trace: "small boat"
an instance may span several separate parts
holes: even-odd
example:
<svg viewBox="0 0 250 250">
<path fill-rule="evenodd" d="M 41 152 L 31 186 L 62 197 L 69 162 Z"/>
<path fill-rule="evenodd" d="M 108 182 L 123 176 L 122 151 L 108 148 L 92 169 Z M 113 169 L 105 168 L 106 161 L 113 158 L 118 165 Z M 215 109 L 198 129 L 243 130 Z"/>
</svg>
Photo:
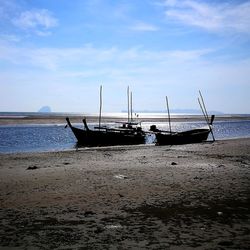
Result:
<svg viewBox="0 0 250 250">
<path fill-rule="evenodd" d="M 72 125 L 68 117 L 66 119 L 68 125 L 71 129 L 77 140 L 79 146 L 105 146 L 122 145 L 145 144 L 145 133 L 139 125 L 139 123 L 133 122 L 132 113 L 132 91 L 130 99 L 129 98 L 129 87 L 128 90 L 128 122 L 123 122 L 121 127 L 115 128 L 110 128 L 105 126 L 101 126 L 102 101 L 102 85 L 100 88 L 100 104 L 99 119 L 99 123 L 98 127 L 94 127 L 94 129 L 89 129 L 87 124 L 86 119 L 83 119 L 84 129 L 82 129 L 72 126 Z M 131 103 L 131 111 L 129 109 Z"/>
<path fill-rule="evenodd" d="M 141 127 L 136 125 L 136 123 L 124 123 L 121 127 L 117 128 L 109 128 L 104 126 L 100 127 L 95 127 L 93 130 L 89 128 L 87 124 L 86 119 L 83 119 L 84 129 L 82 129 L 72 126 L 72 125 L 68 117 L 66 119 L 68 125 L 71 129 L 77 140 L 79 146 L 107 146 L 120 145 L 124 145 L 145 144 L 145 133 L 142 131 Z"/>
<path fill-rule="evenodd" d="M 157 141 L 156 145 L 176 145 L 194 143 L 199 143 L 207 140 L 208 136 L 211 131 L 211 127 L 207 128 L 203 128 L 195 129 L 190 130 L 181 132 L 174 132 L 158 130 L 155 125 L 150 126 L 150 131 L 154 132 Z M 214 118 L 214 116 L 212 116 L 211 120 L 212 122 Z M 212 125 L 211 121 L 210 125 Z"/>
<path fill-rule="evenodd" d="M 198 99 L 201 109 L 207 123 L 208 127 L 206 128 L 201 128 L 180 132 L 173 132 L 171 129 L 171 122 L 169 108 L 167 95 L 166 97 L 166 101 L 168 113 L 169 131 L 165 131 L 157 129 L 156 125 L 151 125 L 150 130 L 150 131 L 154 133 L 156 137 L 156 145 L 177 145 L 181 144 L 198 143 L 202 142 L 207 140 L 210 133 L 211 133 L 213 140 L 214 141 L 215 141 L 214 134 L 213 136 L 212 126 L 215 116 L 213 115 L 212 114 L 210 122 L 209 119 L 203 99 L 203 98 L 200 91 L 199 91 L 202 102 L 201 102 L 199 98 Z"/>
</svg>

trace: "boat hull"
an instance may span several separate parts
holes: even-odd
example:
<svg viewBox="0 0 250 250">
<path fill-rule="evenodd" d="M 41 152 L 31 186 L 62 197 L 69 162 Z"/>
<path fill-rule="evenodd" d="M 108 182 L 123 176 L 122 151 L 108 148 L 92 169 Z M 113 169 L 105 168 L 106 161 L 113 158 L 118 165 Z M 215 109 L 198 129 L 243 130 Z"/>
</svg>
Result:
<svg viewBox="0 0 250 250">
<path fill-rule="evenodd" d="M 142 133 L 133 132 L 129 133 L 130 132 L 111 131 L 85 130 L 76 128 L 71 126 L 71 129 L 75 136 L 78 142 L 78 145 L 85 146 L 102 146 L 123 145 L 144 144 L 145 142 L 145 135 Z"/>
<path fill-rule="evenodd" d="M 156 133 L 155 136 L 156 134 L 157 145 L 178 145 L 182 144 L 199 143 L 207 140 L 210 130 L 208 129 L 196 129 L 188 131 L 173 133 Z"/>
</svg>

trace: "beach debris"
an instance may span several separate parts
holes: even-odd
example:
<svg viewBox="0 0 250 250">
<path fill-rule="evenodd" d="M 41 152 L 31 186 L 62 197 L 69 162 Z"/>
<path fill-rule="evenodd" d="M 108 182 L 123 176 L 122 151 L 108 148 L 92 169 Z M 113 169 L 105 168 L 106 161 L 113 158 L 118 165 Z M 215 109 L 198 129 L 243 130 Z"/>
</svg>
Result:
<svg viewBox="0 0 250 250">
<path fill-rule="evenodd" d="M 34 166 L 30 166 L 25 170 L 33 170 L 38 169 L 38 168 L 35 164 Z"/>
<path fill-rule="evenodd" d="M 104 157 L 111 157 L 111 153 L 104 153 Z"/>
<path fill-rule="evenodd" d="M 204 178 L 196 176 L 192 179 L 198 180 L 202 180 Z"/>
<path fill-rule="evenodd" d="M 121 179 L 127 179 L 128 177 L 124 175 L 120 174 L 116 175 L 115 174 L 114 178 Z"/>
<path fill-rule="evenodd" d="M 91 216 L 95 214 L 93 211 L 85 211 L 84 214 L 85 217 Z"/>
<path fill-rule="evenodd" d="M 177 163 L 175 162 L 171 162 L 171 165 L 177 165 Z"/>
<path fill-rule="evenodd" d="M 121 229 L 122 227 L 122 225 L 118 224 L 113 224 L 105 226 L 106 229 L 112 229 L 110 230 Z"/>
<path fill-rule="evenodd" d="M 219 168 L 225 168 L 225 165 L 222 164 L 217 167 Z"/>
<path fill-rule="evenodd" d="M 224 213 L 219 211 L 218 210 L 217 215 L 222 216 L 223 214 Z"/>
</svg>

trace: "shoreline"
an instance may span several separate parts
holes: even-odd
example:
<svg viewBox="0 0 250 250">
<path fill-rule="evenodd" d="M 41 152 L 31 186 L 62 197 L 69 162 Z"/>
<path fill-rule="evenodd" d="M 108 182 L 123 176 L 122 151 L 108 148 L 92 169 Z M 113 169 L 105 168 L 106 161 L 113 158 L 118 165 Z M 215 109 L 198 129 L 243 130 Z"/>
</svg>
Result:
<svg viewBox="0 0 250 250">
<path fill-rule="evenodd" d="M 66 124 L 66 119 L 65 121 L 66 116 L 48 115 L 39 115 L 35 116 L 31 116 L 19 117 L 0 117 L 0 125 L 15 125 L 22 124 L 20 125 L 31 124 Z M 206 121 L 202 115 L 189 115 L 185 116 L 181 115 L 180 117 L 174 116 L 171 119 L 172 122 L 189 122 Z M 216 115 L 215 118 L 215 122 L 220 121 L 245 121 L 243 120 L 250 121 L 250 116 L 243 116 L 237 115 L 233 116 L 223 115 Z M 98 116 L 90 116 L 70 115 L 69 117 L 72 123 L 72 124 L 77 123 L 81 123 L 84 116 L 86 118 L 88 123 L 98 123 Z M 143 117 L 133 120 L 140 122 L 167 122 L 167 116 L 165 117 Z M 125 117 L 102 116 L 102 123 L 118 122 L 123 121 L 127 121 L 126 117 Z"/>
<path fill-rule="evenodd" d="M 132 146 L 104 147 L 65 151 L 38 153 L 24 153 L 1 155 L 0 168 L 0 216 L 1 220 L 0 241 L 0 248 L 72 249 L 84 248 L 91 249 L 171 249 L 248 249 L 250 245 L 249 235 L 250 227 L 250 139 L 235 139 L 196 144 L 167 146 L 136 145 Z"/>
<path fill-rule="evenodd" d="M 173 145 L 157 145 L 154 143 L 149 143 L 134 145 L 123 145 L 103 146 L 81 146 L 74 148 L 70 148 L 58 150 L 30 151 L 10 152 L 0 152 L 0 157 L 3 156 L 9 156 L 11 157 L 15 155 L 29 155 L 57 153 L 66 153 L 75 152 L 80 151 L 78 152 L 84 151 L 113 150 L 126 149 L 128 150 L 132 148 L 133 149 L 144 149 L 152 147 L 173 147 L 193 145 L 206 144 L 210 144 L 214 143 L 214 141 L 212 140 L 208 140 L 200 143 L 189 144 Z M 215 142 L 222 142 L 239 141 L 250 140 L 250 137 L 237 137 L 235 138 L 216 139 Z"/>
</svg>

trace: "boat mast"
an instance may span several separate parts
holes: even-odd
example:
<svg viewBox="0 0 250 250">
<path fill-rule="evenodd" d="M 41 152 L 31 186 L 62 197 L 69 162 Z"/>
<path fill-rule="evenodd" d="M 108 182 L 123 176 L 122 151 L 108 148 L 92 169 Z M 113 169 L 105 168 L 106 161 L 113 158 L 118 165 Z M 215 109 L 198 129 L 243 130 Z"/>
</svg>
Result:
<svg viewBox="0 0 250 250">
<path fill-rule="evenodd" d="M 102 108 L 102 84 L 100 87 L 100 96 L 99 111 L 99 129 L 100 131 L 101 122 Z"/>
<path fill-rule="evenodd" d="M 168 97 L 166 95 L 166 102 L 168 113 L 168 119 L 169 125 L 170 135 L 171 133 L 171 121 L 169 107 L 168 101 Z"/>
<path fill-rule="evenodd" d="M 206 110 L 205 104 L 200 90 L 199 89 L 199 94 L 201 99 L 201 103 L 199 98 L 198 97 L 199 101 L 199 103 L 203 113 L 206 121 L 208 122 L 206 123 L 209 123 L 209 119 L 208 114 Z"/>
<path fill-rule="evenodd" d="M 128 124 L 130 121 L 130 110 L 129 112 L 130 106 L 129 93 L 129 85 L 127 88 L 127 100 L 128 104 L 127 102 L 128 108 Z"/>
<path fill-rule="evenodd" d="M 131 119 L 131 123 L 133 121 L 132 114 L 133 110 L 132 112 L 132 90 L 130 93 L 130 105 Z"/>
<path fill-rule="evenodd" d="M 212 138 L 213 136 L 213 141 L 215 141 L 215 138 L 213 133 L 212 128 L 209 122 L 209 119 L 205 104 L 203 98 L 203 97 L 200 90 L 199 91 L 200 96 L 201 98 L 201 102 L 199 98 L 198 99 L 199 104 L 201 108 L 203 114 L 210 130 L 211 132 Z"/>
</svg>

